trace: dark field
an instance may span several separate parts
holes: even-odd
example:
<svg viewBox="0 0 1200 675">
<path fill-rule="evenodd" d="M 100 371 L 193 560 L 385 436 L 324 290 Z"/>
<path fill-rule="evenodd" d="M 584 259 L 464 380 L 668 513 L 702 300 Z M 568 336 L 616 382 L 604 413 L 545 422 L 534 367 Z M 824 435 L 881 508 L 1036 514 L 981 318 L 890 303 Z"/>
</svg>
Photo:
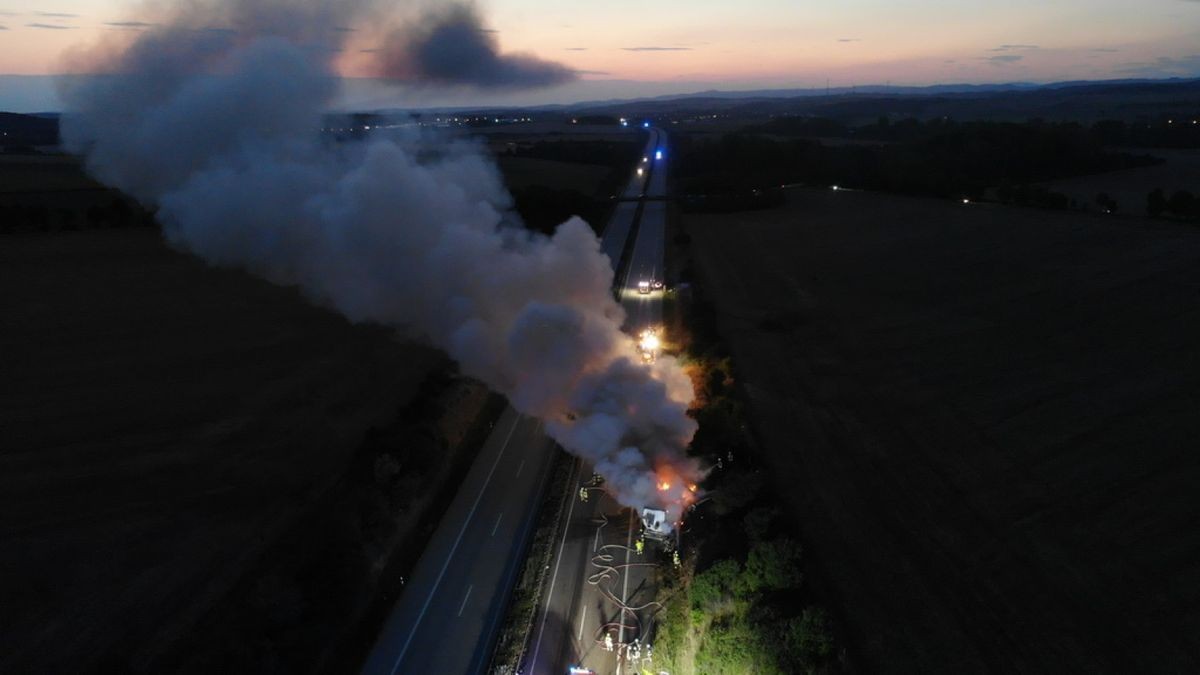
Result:
<svg viewBox="0 0 1200 675">
<path fill-rule="evenodd" d="M 233 271 L 210 269 L 198 260 L 166 249 L 156 230 L 128 229 L 54 234 L 9 235 L 0 240 L 0 514 L 0 673 L 87 672 L 108 663 L 118 670 L 146 668 L 221 598 L 306 507 L 342 476 L 367 427 L 390 418 L 414 392 L 429 368 L 430 352 L 397 341 L 389 330 L 351 325 L 334 313 L 314 307 L 295 293 Z"/>
<path fill-rule="evenodd" d="M 1200 462 L 1195 440 L 1200 433 L 1200 230 L 1187 226 L 826 190 L 790 190 L 786 209 L 722 216 L 687 217 L 704 293 L 714 302 L 784 500 L 800 521 L 810 562 L 864 672 L 1184 673 L 1200 671 Z"/>
</svg>

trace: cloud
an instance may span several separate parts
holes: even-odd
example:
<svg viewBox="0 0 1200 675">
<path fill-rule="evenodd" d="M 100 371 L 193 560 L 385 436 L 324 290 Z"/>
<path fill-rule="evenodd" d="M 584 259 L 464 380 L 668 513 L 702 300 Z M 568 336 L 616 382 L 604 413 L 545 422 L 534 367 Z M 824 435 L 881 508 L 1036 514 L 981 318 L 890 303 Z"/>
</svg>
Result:
<svg viewBox="0 0 1200 675">
<path fill-rule="evenodd" d="M 0 30 L 9 30 L 7 26 L 1 25 L 0 26 Z"/>
<path fill-rule="evenodd" d="M 27 23 L 26 27 L 41 29 L 58 30 L 66 30 L 76 28 L 71 26 L 58 25 L 41 23 Z"/>
<path fill-rule="evenodd" d="M 859 42 L 863 41 L 859 38 L 838 38 L 836 42 L 843 43 L 847 43 Z"/>
<path fill-rule="evenodd" d="M 429 10 L 414 21 L 391 32 L 380 51 L 378 65 L 382 77 L 408 83 L 447 86 L 467 86 L 489 89 L 524 89 L 550 86 L 570 82 L 578 77 L 568 66 L 522 53 L 501 53 L 495 34 L 483 27 L 481 19 L 473 5 L 455 4 L 448 7 Z"/>
<path fill-rule="evenodd" d="M 1022 61 L 1025 56 L 1012 54 L 1007 54 L 988 57 L 983 57 L 980 59 L 995 66 L 1002 66 Z"/>
<path fill-rule="evenodd" d="M 638 52 L 657 52 L 680 51 L 691 51 L 691 47 L 678 47 L 656 46 L 639 46 L 637 47 L 625 47 L 620 49 L 625 51 Z"/>
<path fill-rule="evenodd" d="M 104 25 L 112 27 L 141 29 L 148 28 L 155 26 L 156 24 L 147 22 L 137 21 L 121 21 L 117 22 L 106 22 Z"/>
<path fill-rule="evenodd" d="M 54 18 L 78 18 L 79 15 L 71 13 L 51 12 L 43 12 L 39 11 L 34 13 L 34 15 L 43 17 Z"/>
<path fill-rule="evenodd" d="M 341 26 L 336 26 L 332 29 L 337 32 L 344 32 L 348 33 L 357 31 L 357 29 L 351 27 Z"/>
<path fill-rule="evenodd" d="M 586 47 L 568 47 L 564 50 L 571 51 L 586 51 L 589 49 Z"/>
<path fill-rule="evenodd" d="M 1121 51 L 1115 48 L 1094 48 L 1088 51 L 1095 53 L 1117 53 Z"/>
<path fill-rule="evenodd" d="M 574 72 L 578 75 L 582 76 L 585 75 L 608 75 L 611 73 L 609 71 L 589 70 L 575 70 Z"/>
<path fill-rule="evenodd" d="M 1024 50 L 1024 51 L 1041 49 L 1038 45 L 1014 44 L 1004 44 L 989 50 L 991 52 L 1002 52 Z"/>
</svg>

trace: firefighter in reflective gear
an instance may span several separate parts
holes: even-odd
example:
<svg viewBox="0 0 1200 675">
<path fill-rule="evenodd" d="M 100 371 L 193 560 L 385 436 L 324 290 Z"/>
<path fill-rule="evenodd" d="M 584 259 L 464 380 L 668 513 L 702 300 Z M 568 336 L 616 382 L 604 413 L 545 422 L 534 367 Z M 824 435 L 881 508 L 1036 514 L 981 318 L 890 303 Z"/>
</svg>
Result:
<svg viewBox="0 0 1200 675">
<path fill-rule="evenodd" d="M 604 642 L 605 644 L 605 650 L 609 652 L 613 652 L 613 640 L 611 634 L 606 633 Z"/>
<path fill-rule="evenodd" d="M 673 559 L 673 563 L 675 567 L 679 567 L 681 563 L 680 558 L 678 551 L 674 551 L 672 555 Z"/>
<path fill-rule="evenodd" d="M 580 487 L 579 492 L 579 497 L 582 502 L 588 502 L 588 492 L 586 487 Z"/>
<path fill-rule="evenodd" d="M 639 556 L 643 553 L 644 547 L 644 538 L 639 538 L 635 544 L 636 552 Z"/>
</svg>

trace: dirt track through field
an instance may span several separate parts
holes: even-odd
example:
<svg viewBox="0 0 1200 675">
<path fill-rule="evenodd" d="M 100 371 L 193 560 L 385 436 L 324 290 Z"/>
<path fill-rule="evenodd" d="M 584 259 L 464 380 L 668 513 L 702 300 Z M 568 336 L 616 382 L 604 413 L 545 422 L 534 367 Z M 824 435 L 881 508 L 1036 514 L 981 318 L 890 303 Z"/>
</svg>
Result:
<svg viewBox="0 0 1200 675">
<path fill-rule="evenodd" d="M 803 530 L 819 583 L 837 607 L 852 644 L 869 672 L 1198 672 L 1200 666 L 1200 462 L 1195 440 L 1200 432 L 1200 229 L 1076 215 L 822 190 L 794 190 L 786 210 L 686 218 L 704 287 L 717 306 L 721 332 L 729 340 L 777 481 Z"/>
</svg>

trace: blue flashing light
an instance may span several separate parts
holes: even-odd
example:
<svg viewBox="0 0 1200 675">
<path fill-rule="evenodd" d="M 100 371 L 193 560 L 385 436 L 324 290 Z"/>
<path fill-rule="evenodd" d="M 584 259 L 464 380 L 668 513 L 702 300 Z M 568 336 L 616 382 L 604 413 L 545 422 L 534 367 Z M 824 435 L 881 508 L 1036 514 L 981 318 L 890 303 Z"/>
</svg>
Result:
<svg viewBox="0 0 1200 675">
<path fill-rule="evenodd" d="M 656 150 L 655 157 L 656 160 L 661 160 L 663 156 L 663 154 L 662 150 Z"/>
<path fill-rule="evenodd" d="M 644 121 L 646 122 L 643 122 L 643 128 L 648 128 L 650 127 L 650 123 L 648 121 Z"/>
</svg>

